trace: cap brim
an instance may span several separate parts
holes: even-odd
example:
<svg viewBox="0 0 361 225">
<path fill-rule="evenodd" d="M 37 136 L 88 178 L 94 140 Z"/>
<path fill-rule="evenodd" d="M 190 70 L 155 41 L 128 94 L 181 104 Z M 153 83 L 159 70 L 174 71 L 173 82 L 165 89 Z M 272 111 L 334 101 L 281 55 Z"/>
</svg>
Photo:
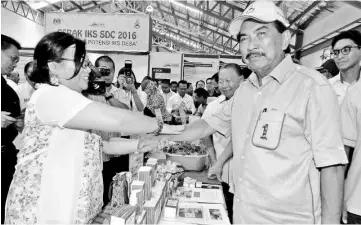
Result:
<svg viewBox="0 0 361 225">
<path fill-rule="evenodd" d="M 270 20 L 260 19 L 260 18 L 248 15 L 242 15 L 238 17 L 231 21 L 230 25 L 228 30 L 231 35 L 237 35 L 239 32 L 242 25 L 245 20 L 249 19 L 253 19 L 260 22 L 270 23 L 275 21 L 277 20 Z M 285 21 L 279 21 L 287 27 L 289 26 L 289 24 L 284 22 Z"/>
</svg>

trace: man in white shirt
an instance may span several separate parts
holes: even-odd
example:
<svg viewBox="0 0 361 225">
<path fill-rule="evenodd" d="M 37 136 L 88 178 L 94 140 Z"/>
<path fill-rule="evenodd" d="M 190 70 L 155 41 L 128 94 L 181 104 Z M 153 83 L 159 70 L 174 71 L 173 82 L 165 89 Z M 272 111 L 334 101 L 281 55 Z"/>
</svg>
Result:
<svg viewBox="0 0 361 225">
<path fill-rule="evenodd" d="M 361 82 L 360 80 L 349 87 L 341 106 L 341 116 L 343 140 L 346 152 L 351 160 L 345 183 L 344 205 L 343 222 L 349 224 L 361 224 L 361 181 L 360 177 L 361 171 L 361 103 L 360 99 L 361 93 Z"/>
<path fill-rule="evenodd" d="M 161 84 L 162 90 L 162 92 L 161 93 L 164 99 L 165 103 L 166 106 L 168 102 L 171 97 L 175 95 L 175 93 L 174 92 L 170 90 L 170 81 L 168 80 L 163 80 Z"/>
<path fill-rule="evenodd" d="M 186 95 L 187 89 L 187 82 L 188 81 L 182 80 L 178 82 L 178 93 L 171 97 L 168 102 L 167 107 L 167 112 L 172 113 L 178 110 L 180 106 L 183 106 L 184 110 L 185 110 L 186 114 L 194 114 L 196 111 L 193 98 L 187 94 Z"/>
<path fill-rule="evenodd" d="M 24 75 L 26 80 L 27 81 L 21 84 L 16 87 L 16 91 L 19 97 L 21 110 L 24 110 L 26 107 L 27 102 L 29 101 L 31 96 L 35 90 L 35 83 L 31 81 L 30 82 L 29 76 L 30 78 L 32 71 L 33 73 L 33 67 L 34 63 L 31 61 L 26 64 L 24 68 Z"/>
<path fill-rule="evenodd" d="M 339 104 L 341 105 L 342 102 L 349 85 L 354 83 L 358 80 L 360 76 L 361 46 L 361 33 L 355 30 L 351 30 L 342 32 L 333 39 L 332 44 L 332 50 L 331 55 L 334 59 L 337 66 L 340 71 L 340 74 L 329 80 L 338 97 Z"/>
<path fill-rule="evenodd" d="M 207 146 L 207 150 L 211 157 L 211 161 L 212 167 L 208 170 L 208 175 L 211 179 L 217 177 L 222 183 L 223 190 L 225 195 L 228 213 L 231 220 L 233 216 L 232 206 L 233 208 L 233 194 L 234 190 L 233 183 L 231 168 L 232 159 L 225 161 L 227 162 L 222 161 L 222 155 L 223 151 L 227 148 L 231 148 L 231 137 L 226 138 L 218 132 L 204 139 Z M 239 87 L 241 82 L 247 79 L 251 73 L 251 72 L 248 68 L 242 69 L 239 65 L 232 63 L 224 65 L 219 72 L 219 87 L 222 95 L 208 105 L 203 115 L 202 119 L 211 118 L 216 112 L 220 110 L 229 99 L 232 98 L 235 92 Z"/>
</svg>

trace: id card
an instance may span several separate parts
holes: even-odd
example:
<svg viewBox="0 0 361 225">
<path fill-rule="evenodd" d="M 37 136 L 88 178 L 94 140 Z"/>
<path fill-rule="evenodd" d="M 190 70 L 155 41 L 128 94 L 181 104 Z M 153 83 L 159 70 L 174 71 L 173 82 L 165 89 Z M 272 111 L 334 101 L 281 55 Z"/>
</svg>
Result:
<svg viewBox="0 0 361 225">
<path fill-rule="evenodd" d="M 252 144 L 258 147 L 263 148 L 270 150 L 274 150 L 278 147 L 281 137 L 282 129 L 286 114 L 275 110 L 269 110 L 265 109 L 260 112 L 258 120 L 256 125 L 254 131 L 252 139 Z"/>
</svg>

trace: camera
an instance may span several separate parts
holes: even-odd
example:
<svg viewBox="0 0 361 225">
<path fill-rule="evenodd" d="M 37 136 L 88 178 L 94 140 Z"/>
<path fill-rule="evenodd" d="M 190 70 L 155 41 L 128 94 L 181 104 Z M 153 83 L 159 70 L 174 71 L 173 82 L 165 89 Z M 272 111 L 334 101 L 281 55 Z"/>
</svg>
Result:
<svg viewBox="0 0 361 225">
<path fill-rule="evenodd" d="M 132 84 L 134 83 L 132 75 L 132 61 L 130 60 L 125 60 L 125 65 L 124 67 L 125 71 L 124 69 L 125 80 L 127 84 Z"/>
<path fill-rule="evenodd" d="M 109 76 L 111 72 L 112 71 L 108 68 L 104 68 L 100 67 L 99 70 L 100 76 Z"/>
<path fill-rule="evenodd" d="M 103 76 L 100 71 L 101 70 L 96 71 L 95 69 L 96 69 L 95 67 L 94 71 L 92 67 L 89 76 L 88 88 L 86 91 L 87 94 L 97 95 L 101 95 L 105 93 L 106 91 L 106 85 L 105 81 L 99 80 L 99 77 Z"/>
</svg>

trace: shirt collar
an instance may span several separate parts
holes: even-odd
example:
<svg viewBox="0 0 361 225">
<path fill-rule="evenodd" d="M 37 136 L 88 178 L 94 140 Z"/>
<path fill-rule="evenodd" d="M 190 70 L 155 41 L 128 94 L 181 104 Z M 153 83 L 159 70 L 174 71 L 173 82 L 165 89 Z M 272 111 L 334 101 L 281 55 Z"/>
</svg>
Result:
<svg viewBox="0 0 361 225">
<path fill-rule="evenodd" d="M 270 76 L 272 77 L 281 84 L 292 74 L 290 72 L 294 70 L 296 68 L 297 64 L 295 64 L 292 60 L 291 56 L 288 53 L 283 60 L 277 65 L 269 75 Z M 258 83 L 258 78 L 257 76 L 254 72 L 250 75 L 249 80 L 250 82 L 257 87 L 259 86 Z"/>
<path fill-rule="evenodd" d="M 230 99 L 227 100 L 225 96 L 226 95 L 222 95 L 218 97 L 220 102 L 221 103 L 222 103 L 229 100 Z"/>
</svg>

